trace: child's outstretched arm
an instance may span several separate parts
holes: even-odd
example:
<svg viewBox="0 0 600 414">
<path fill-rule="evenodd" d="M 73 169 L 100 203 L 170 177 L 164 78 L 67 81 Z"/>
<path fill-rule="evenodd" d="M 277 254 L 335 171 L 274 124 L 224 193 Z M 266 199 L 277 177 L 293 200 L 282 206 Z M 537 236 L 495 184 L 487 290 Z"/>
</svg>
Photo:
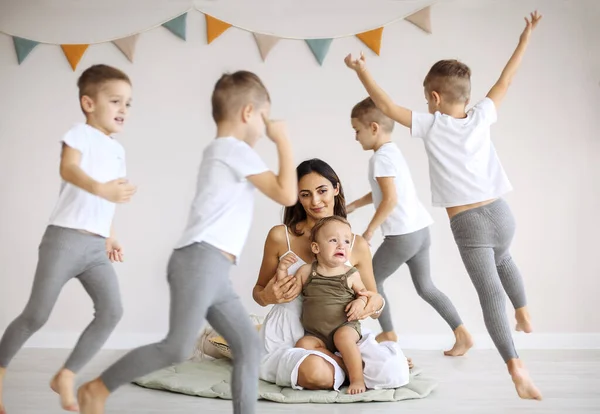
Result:
<svg viewBox="0 0 600 414">
<path fill-rule="evenodd" d="M 357 209 L 370 204 L 373 203 L 372 194 L 372 192 L 369 192 L 369 193 L 362 197 L 354 201 L 346 206 L 346 211 L 348 215 Z"/>
<path fill-rule="evenodd" d="M 263 113 L 263 117 L 266 127 L 266 135 L 277 145 L 279 164 L 279 174 L 275 175 L 271 170 L 260 174 L 248 176 L 248 180 L 263 193 L 274 201 L 285 206 L 293 206 L 297 201 L 297 178 L 294 164 L 291 144 L 288 138 L 284 122 L 280 121 L 274 121 L 266 119 Z"/>
<path fill-rule="evenodd" d="M 358 59 L 353 60 L 351 54 L 347 55 L 344 61 L 349 68 L 355 71 L 370 97 L 378 108 L 388 117 L 408 128 L 412 127 L 412 111 L 399 105 L 396 105 L 383 89 L 379 87 L 366 67 L 366 60 L 362 52 Z"/>
<path fill-rule="evenodd" d="M 375 177 L 378 183 L 382 192 L 382 200 L 366 230 L 363 235 L 363 236 L 369 243 L 377 227 L 378 229 L 394 209 L 397 203 L 397 196 L 395 183 L 394 181 L 395 177 L 391 176 L 392 177 Z"/>
<path fill-rule="evenodd" d="M 80 164 L 82 155 L 80 151 L 63 143 L 60 166 L 60 175 L 63 180 L 82 189 L 87 192 L 115 203 L 124 203 L 129 201 L 136 191 L 136 187 L 128 183 L 128 180 L 123 178 L 110 181 L 105 183 L 101 183 L 93 179 L 81 169 Z"/>
<path fill-rule="evenodd" d="M 514 76 L 516 73 L 521 63 L 522 58 L 526 50 L 531 33 L 535 28 L 542 17 L 536 10 L 535 12 L 531 13 L 531 21 L 525 16 L 526 26 L 520 37 L 519 42 L 516 48 L 496 83 L 487 94 L 487 97 L 493 101 L 496 108 L 498 108 L 505 96 Z"/>
</svg>

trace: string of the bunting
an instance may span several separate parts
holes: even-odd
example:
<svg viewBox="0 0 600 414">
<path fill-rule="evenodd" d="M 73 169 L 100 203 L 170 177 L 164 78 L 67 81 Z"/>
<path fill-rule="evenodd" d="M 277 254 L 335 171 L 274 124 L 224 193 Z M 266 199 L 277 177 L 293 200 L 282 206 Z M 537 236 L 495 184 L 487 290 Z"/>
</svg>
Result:
<svg viewBox="0 0 600 414">
<path fill-rule="evenodd" d="M 319 65 L 323 65 L 334 38 L 325 38 L 323 39 L 301 39 L 306 43 Z M 208 44 L 213 42 L 233 25 L 204 13 L 206 24 L 206 39 Z M 381 48 L 384 26 L 375 29 L 353 35 L 359 39 L 372 51 L 379 56 L 381 52 Z M 74 72 L 90 44 L 60 44 L 63 52 L 69 64 Z M 268 55 L 282 38 L 266 34 L 252 32 L 262 60 L 266 61 Z M 160 25 L 185 42 L 186 40 L 188 11 Z M 413 24 L 425 32 L 431 34 L 432 32 L 430 12 L 430 5 L 402 19 Z M 40 42 L 35 41 L 16 36 L 12 36 L 18 63 L 20 66 Z M 133 64 L 136 46 L 141 33 L 129 36 L 111 41 L 124 55 Z"/>
</svg>

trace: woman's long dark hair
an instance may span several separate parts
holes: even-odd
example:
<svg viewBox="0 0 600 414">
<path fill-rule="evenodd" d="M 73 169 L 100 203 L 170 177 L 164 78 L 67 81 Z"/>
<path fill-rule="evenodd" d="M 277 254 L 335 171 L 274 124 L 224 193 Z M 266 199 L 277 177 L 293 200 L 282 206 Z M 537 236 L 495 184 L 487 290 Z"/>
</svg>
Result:
<svg viewBox="0 0 600 414">
<path fill-rule="evenodd" d="M 301 162 L 296 169 L 298 182 L 304 176 L 314 172 L 320 175 L 330 181 L 334 189 L 336 188 L 339 190 L 338 195 L 335 196 L 334 215 L 347 218 L 346 207 L 346 202 L 342 186 L 338 176 L 329 164 L 317 158 L 314 158 Z M 300 236 L 304 233 L 297 230 L 297 224 L 307 219 L 307 215 L 305 210 L 299 200 L 295 205 L 284 209 L 284 223 L 296 236 Z"/>
</svg>

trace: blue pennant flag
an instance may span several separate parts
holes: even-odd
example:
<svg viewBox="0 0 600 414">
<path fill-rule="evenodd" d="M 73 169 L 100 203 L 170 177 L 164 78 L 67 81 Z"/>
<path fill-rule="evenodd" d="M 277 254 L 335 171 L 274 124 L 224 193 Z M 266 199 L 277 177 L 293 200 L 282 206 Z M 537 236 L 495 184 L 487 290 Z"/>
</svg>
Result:
<svg viewBox="0 0 600 414">
<path fill-rule="evenodd" d="M 305 41 L 308 45 L 320 65 L 322 65 L 325 58 L 328 52 L 333 39 L 306 39 Z"/>
<path fill-rule="evenodd" d="M 186 21 L 187 13 L 186 13 L 167 22 L 162 25 L 174 34 L 185 41 L 186 39 Z"/>
<path fill-rule="evenodd" d="M 18 60 L 19 66 L 29 54 L 39 43 L 35 41 L 30 40 L 18 37 L 13 37 L 13 40 Z"/>
</svg>

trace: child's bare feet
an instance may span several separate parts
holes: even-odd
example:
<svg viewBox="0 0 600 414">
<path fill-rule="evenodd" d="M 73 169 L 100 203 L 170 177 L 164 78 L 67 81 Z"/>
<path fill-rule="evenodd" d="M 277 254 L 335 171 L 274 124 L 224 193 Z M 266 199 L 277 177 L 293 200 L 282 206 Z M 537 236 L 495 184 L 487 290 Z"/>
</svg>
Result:
<svg viewBox="0 0 600 414">
<path fill-rule="evenodd" d="M 362 393 L 366 391 L 366 386 L 364 382 L 365 381 L 355 381 L 353 382 L 351 381 L 347 391 L 348 394 L 352 394 L 353 395 Z"/>
<path fill-rule="evenodd" d="M 4 368 L 0 367 L 0 414 L 6 414 L 5 408 L 4 408 L 2 395 L 4 378 L 6 374 L 6 368 Z"/>
<path fill-rule="evenodd" d="M 50 383 L 51 389 L 60 396 L 60 400 L 62 408 L 67 411 L 77 412 L 78 408 L 74 392 L 74 387 L 75 373 L 69 370 L 63 368 L 54 376 Z"/>
<path fill-rule="evenodd" d="M 456 341 L 452 349 L 444 351 L 444 355 L 449 356 L 461 356 L 467 353 L 467 352 L 473 345 L 473 341 L 471 336 L 464 325 L 460 325 L 454 332 Z"/>
<path fill-rule="evenodd" d="M 108 390 L 102 381 L 98 378 L 83 385 L 78 389 L 77 398 L 79 405 L 81 414 L 104 414 L 104 409 L 106 400 L 109 394 Z"/>
<path fill-rule="evenodd" d="M 538 388 L 534 384 L 528 373 L 520 360 L 515 358 L 508 361 L 508 369 L 518 394 L 521 399 L 526 399 L 542 400 L 542 395 Z"/>
<path fill-rule="evenodd" d="M 377 335 L 375 339 L 378 343 L 389 341 L 393 342 L 397 342 L 398 338 L 395 332 L 391 331 L 389 332 L 383 332 Z"/>
<path fill-rule="evenodd" d="M 515 310 L 515 317 L 517 321 L 516 327 L 516 331 L 521 331 L 527 333 L 532 333 L 532 325 L 530 319 L 531 319 L 528 311 L 527 307 L 522 307 Z"/>
</svg>

